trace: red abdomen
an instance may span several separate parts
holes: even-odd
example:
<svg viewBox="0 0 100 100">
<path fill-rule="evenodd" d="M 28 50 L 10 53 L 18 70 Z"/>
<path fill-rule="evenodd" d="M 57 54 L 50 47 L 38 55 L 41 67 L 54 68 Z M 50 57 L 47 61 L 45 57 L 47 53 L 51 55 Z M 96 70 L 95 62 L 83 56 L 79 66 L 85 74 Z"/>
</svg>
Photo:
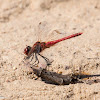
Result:
<svg viewBox="0 0 100 100">
<path fill-rule="evenodd" d="M 52 46 L 57 43 L 71 38 L 78 36 L 84 33 L 75 33 L 77 34 L 73 34 L 63 38 L 57 40 L 51 41 L 46 43 L 45 45 L 48 49 L 51 45 Z"/>
</svg>

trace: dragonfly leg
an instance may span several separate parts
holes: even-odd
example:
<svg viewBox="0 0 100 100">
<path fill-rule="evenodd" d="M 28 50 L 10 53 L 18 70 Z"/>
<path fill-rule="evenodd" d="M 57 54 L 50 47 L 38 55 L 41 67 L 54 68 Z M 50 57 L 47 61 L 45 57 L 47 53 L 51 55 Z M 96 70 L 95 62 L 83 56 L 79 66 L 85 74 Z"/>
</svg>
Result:
<svg viewBox="0 0 100 100">
<path fill-rule="evenodd" d="M 34 53 L 35 55 L 35 59 L 34 63 L 31 64 L 34 66 L 36 65 L 39 64 L 39 61 L 36 53 Z M 36 62 L 37 62 L 37 63 L 36 64 Z"/>
<path fill-rule="evenodd" d="M 34 53 L 30 56 L 24 57 L 24 60 L 26 60 L 30 58 L 32 56 L 30 63 L 33 59 L 34 55 Z"/>
<path fill-rule="evenodd" d="M 24 62 L 30 58 L 30 56 L 26 57 L 25 56 L 22 62 L 25 64 L 27 64 Z M 31 61 L 30 61 L 27 63 L 31 62 L 34 56 L 33 54 L 32 57 Z"/>
<path fill-rule="evenodd" d="M 45 57 L 38 53 L 44 60 L 45 58 L 45 60 L 47 64 L 47 66 L 51 65 L 51 63 L 48 58 Z"/>
<path fill-rule="evenodd" d="M 32 54 L 32 57 L 30 62 L 33 60 L 34 54 Z"/>
</svg>

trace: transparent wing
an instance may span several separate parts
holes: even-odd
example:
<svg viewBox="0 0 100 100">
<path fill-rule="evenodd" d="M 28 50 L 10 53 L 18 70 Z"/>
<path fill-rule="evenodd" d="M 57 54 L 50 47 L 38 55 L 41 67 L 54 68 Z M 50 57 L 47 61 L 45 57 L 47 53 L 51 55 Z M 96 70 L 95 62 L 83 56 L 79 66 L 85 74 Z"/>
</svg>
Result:
<svg viewBox="0 0 100 100">
<path fill-rule="evenodd" d="M 66 37 L 66 32 L 62 31 L 64 30 L 58 29 L 54 29 L 56 30 L 52 30 L 50 34 L 49 32 L 47 39 L 48 41 L 46 42 L 56 40 L 64 37 L 65 35 Z"/>
<path fill-rule="evenodd" d="M 66 36 L 66 33 L 64 29 L 65 28 L 63 28 L 60 26 L 56 24 L 50 24 L 52 23 L 45 21 L 41 21 L 43 22 L 39 22 L 38 25 L 37 30 L 38 36 L 37 40 L 40 41 L 45 42 L 46 40 L 46 42 L 50 41 L 64 37 L 65 34 Z"/>
<path fill-rule="evenodd" d="M 48 22 L 44 21 L 40 22 L 39 21 L 38 28 L 38 41 L 40 41 L 45 42 L 47 37 L 49 36 L 47 36 L 50 30 L 50 26 Z"/>
</svg>

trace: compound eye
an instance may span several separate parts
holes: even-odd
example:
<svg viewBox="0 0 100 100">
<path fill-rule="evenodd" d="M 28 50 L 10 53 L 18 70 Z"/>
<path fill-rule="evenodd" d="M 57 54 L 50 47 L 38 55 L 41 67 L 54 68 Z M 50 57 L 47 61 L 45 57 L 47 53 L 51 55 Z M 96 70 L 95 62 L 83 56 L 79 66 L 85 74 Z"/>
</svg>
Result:
<svg viewBox="0 0 100 100">
<path fill-rule="evenodd" d="M 31 49 L 30 45 L 29 47 L 28 45 L 24 50 L 24 54 L 28 55 L 28 54 Z"/>
<path fill-rule="evenodd" d="M 28 51 L 26 47 L 24 50 L 24 54 L 27 55 L 28 53 Z"/>
<path fill-rule="evenodd" d="M 32 48 L 29 46 L 27 46 L 27 50 L 30 50 Z"/>
</svg>

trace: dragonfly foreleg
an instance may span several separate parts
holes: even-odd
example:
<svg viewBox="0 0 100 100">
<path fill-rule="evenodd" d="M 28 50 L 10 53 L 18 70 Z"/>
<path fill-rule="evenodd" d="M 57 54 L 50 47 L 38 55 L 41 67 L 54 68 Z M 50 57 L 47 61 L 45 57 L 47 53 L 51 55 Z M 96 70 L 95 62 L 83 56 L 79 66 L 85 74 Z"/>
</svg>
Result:
<svg viewBox="0 0 100 100">
<path fill-rule="evenodd" d="M 25 60 L 26 61 L 31 57 L 29 56 L 26 57 L 25 56 L 22 62 L 25 64 Z M 29 63 L 33 60 L 34 54 L 32 54 L 32 56 L 31 61 L 30 60 L 27 64 Z"/>
</svg>

